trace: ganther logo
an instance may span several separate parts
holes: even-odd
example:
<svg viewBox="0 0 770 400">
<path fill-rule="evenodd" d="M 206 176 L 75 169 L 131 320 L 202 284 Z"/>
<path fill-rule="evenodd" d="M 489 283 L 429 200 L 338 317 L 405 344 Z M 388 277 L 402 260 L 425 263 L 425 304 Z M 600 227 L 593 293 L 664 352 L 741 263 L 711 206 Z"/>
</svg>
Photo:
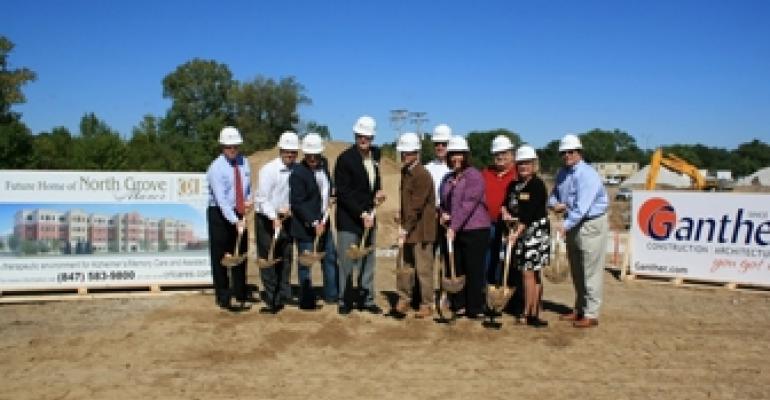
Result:
<svg viewBox="0 0 770 400">
<path fill-rule="evenodd" d="M 655 240 L 666 240 L 675 226 L 676 225 L 677 217 L 675 210 L 667 200 L 657 197 L 646 200 L 639 209 L 637 217 L 637 221 L 642 232 L 647 236 Z"/>
<path fill-rule="evenodd" d="M 741 207 L 734 208 L 734 213 L 730 212 L 719 215 L 689 215 L 685 212 L 678 216 L 674 207 L 668 200 L 658 197 L 652 197 L 643 202 L 637 212 L 637 224 L 642 233 L 652 239 L 658 241 L 674 240 L 678 242 L 684 241 L 705 243 L 734 244 L 743 244 L 748 245 L 753 243 L 763 246 L 770 244 L 770 222 L 765 211 L 747 211 Z"/>
</svg>

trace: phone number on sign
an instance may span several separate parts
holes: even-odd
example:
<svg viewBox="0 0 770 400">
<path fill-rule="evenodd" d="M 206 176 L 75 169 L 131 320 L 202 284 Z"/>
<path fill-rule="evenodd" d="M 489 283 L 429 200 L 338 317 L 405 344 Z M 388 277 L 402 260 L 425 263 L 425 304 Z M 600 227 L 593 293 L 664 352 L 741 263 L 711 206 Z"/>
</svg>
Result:
<svg viewBox="0 0 770 400">
<path fill-rule="evenodd" d="M 135 271 L 129 270 L 116 270 L 114 271 L 100 271 L 78 272 L 64 272 L 57 274 L 57 282 L 74 282 L 97 281 L 120 281 L 133 280 L 137 277 Z"/>
</svg>

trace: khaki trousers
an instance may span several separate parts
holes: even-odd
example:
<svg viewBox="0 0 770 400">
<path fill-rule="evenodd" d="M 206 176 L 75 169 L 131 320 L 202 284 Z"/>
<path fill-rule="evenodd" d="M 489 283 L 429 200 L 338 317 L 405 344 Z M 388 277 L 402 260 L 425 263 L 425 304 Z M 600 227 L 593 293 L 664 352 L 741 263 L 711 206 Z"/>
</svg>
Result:
<svg viewBox="0 0 770 400">
<path fill-rule="evenodd" d="M 423 306 L 433 306 L 434 287 L 433 276 L 433 242 L 422 242 L 420 243 L 405 243 L 403 249 L 403 268 L 411 268 L 415 270 L 416 279 L 419 283 L 421 304 Z M 401 299 L 411 303 L 414 287 L 398 287 L 397 289 Z"/>
<path fill-rule="evenodd" d="M 598 318 L 603 296 L 603 279 L 609 232 L 608 219 L 606 213 L 598 218 L 582 222 L 567 232 L 566 242 L 567 248 L 567 254 L 571 269 L 573 284 L 576 292 L 575 307 L 575 312 L 591 318 Z"/>
</svg>

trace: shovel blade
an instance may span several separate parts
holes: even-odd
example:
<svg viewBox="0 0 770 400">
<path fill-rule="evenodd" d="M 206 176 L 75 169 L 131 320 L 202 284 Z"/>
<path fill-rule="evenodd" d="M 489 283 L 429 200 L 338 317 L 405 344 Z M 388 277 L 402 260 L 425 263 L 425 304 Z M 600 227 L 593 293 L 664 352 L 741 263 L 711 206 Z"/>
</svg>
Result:
<svg viewBox="0 0 770 400">
<path fill-rule="evenodd" d="M 495 311 L 499 312 L 505 307 L 513 293 L 514 292 L 510 288 L 494 286 L 495 285 L 488 285 L 487 290 L 487 304 L 489 308 Z"/>
<path fill-rule="evenodd" d="M 227 268 L 235 267 L 242 263 L 245 259 L 245 255 L 238 256 L 230 255 L 226 255 L 228 256 L 224 256 L 221 260 L 221 265 L 224 267 L 229 267 Z"/>
<path fill-rule="evenodd" d="M 348 258 L 355 260 L 361 259 L 371 252 L 371 247 L 366 247 L 360 248 L 354 245 L 347 250 L 346 249 L 346 254 Z"/>
<path fill-rule="evenodd" d="M 458 276 L 454 278 L 447 277 L 442 278 L 442 287 L 449 293 L 456 293 L 460 292 L 463 288 L 465 284 L 465 276 Z"/>
<path fill-rule="evenodd" d="M 277 259 L 257 259 L 256 263 L 259 268 L 270 268 L 282 260 L 279 258 L 275 258 Z"/>
</svg>

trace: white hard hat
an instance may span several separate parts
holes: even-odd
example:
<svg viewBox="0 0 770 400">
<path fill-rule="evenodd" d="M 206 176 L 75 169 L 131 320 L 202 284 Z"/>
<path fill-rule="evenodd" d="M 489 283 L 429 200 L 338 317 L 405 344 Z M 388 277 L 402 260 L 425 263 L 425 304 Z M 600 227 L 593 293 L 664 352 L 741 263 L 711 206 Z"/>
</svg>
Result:
<svg viewBox="0 0 770 400">
<path fill-rule="evenodd" d="M 559 152 L 569 150 L 582 149 L 582 144 L 579 138 L 575 135 L 571 134 L 566 134 L 561 140 L 559 146 Z"/>
<path fill-rule="evenodd" d="M 323 140 L 319 134 L 315 133 L 307 133 L 302 140 L 302 146 L 301 146 L 303 153 L 308 154 L 319 154 L 324 151 L 324 147 Z"/>
<path fill-rule="evenodd" d="M 470 150 L 467 142 L 465 138 L 461 136 L 452 136 L 449 140 L 447 146 L 447 152 L 469 152 Z"/>
<path fill-rule="evenodd" d="M 399 138 L 396 146 L 396 150 L 400 152 L 411 152 L 418 151 L 422 148 L 420 137 L 415 133 L 410 132 L 402 134 Z"/>
<path fill-rule="evenodd" d="M 491 153 L 493 154 L 504 151 L 511 150 L 514 148 L 513 144 L 508 136 L 502 135 L 498 135 L 493 139 L 491 147 Z"/>
<path fill-rule="evenodd" d="M 367 115 L 365 115 L 358 118 L 353 128 L 354 133 L 361 135 L 368 136 L 374 136 L 375 132 L 376 124 L 375 119 Z"/>
<path fill-rule="evenodd" d="M 538 159 L 537 154 L 534 148 L 528 145 L 522 145 L 517 149 L 515 159 L 516 157 L 516 161 L 533 160 Z"/>
<path fill-rule="evenodd" d="M 299 151 L 299 139 L 297 134 L 291 131 L 287 131 L 282 133 L 280 137 L 278 142 L 278 146 L 280 150 L 284 150 Z"/>
<path fill-rule="evenodd" d="M 220 145 L 239 145 L 243 143 L 243 141 L 240 132 L 234 127 L 230 126 L 226 126 L 220 131 L 219 140 Z"/>
<path fill-rule="evenodd" d="M 440 124 L 435 127 L 433 131 L 432 140 L 434 143 L 439 142 L 448 142 L 452 135 L 452 129 L 446 124 Z"/>
</svg>

